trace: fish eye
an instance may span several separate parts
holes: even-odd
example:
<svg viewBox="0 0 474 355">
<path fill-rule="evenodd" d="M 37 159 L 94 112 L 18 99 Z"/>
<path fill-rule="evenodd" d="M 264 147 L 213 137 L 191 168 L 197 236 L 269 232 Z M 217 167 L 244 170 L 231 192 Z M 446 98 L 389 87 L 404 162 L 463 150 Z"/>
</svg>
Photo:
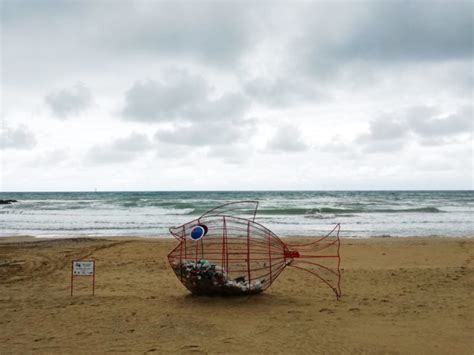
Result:
<svg viewBox="0 0 474 355">
<path fill-rule="evenodd" d="M 208 230 L 207 226 L 203 225 L 199 225 L 195 227 L 194 227 L 191 232 L 191 239 L 195 240 L 199 240 L 200 239 L 206 234 Z"/>
</svg>

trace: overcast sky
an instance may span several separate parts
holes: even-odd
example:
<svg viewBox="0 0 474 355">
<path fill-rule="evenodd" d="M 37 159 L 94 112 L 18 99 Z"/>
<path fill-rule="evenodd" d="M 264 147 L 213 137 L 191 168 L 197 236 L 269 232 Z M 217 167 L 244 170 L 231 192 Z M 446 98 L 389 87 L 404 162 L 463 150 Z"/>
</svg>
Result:
<svg viewBox="0 0 474 355">
<path fill-rule="evenodd" d="M 314 2 L 192 1 L 184 2 L 105 0 L 65 1 L 1 0 L 1 72 L 0 191 L 148 190 L 385 189 L 473 189 L 473 1 L 382 1 Z"/>
</svg>

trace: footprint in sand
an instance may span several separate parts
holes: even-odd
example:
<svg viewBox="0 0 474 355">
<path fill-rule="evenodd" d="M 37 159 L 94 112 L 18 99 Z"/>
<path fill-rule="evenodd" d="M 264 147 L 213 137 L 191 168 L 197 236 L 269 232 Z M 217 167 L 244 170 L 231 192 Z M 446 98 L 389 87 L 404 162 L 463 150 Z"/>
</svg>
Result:
<svg viewBox="0 0 474 355">
<path fill-rule="evenodd" d="M 181 349 L 194 350 L 195 350 L 199 348 L 199 345 L 191 344 L 187 345 L 185 345 L 181 347 Z"/>
<path fill-rule="evenodd" d="M 326 308 L 323 308 L 318 311 L 322 313 L 326 313 L 330 314 L 335 312 L 334 311 L 330 309 Z"/>
<path fill-rule="evenodd" d="M 187 351 L 195 353 L 200 353 L 204 354 L 205 352 L 202 351 L 199 347 L 199 345 L 196 345 L 192 344 L 190 345 L 186 345 L 180 348 L 184 351 Z"/>
<path fill-rule="evenodd" d="M 303 312 L 296 310 L 290 310 L 286 312 L 290 314 L 292 313 L 296 314 L 301 313 Z"/>
</svg>

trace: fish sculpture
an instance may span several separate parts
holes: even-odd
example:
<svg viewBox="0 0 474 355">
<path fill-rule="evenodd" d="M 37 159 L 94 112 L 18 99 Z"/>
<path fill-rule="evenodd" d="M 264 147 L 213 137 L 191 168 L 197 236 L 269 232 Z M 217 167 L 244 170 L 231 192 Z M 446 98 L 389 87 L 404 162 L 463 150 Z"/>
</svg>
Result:
<svg viewBox="0 0 474 355">
<path fill-rule="evenodd" d="M 340 280 L 340 242 L 339 237 L 340 225 L 338 224 L 326 235 L 304 244 L 287 244 L 271 231 L 255 221 L 259 201 L 240 201 L 228 203 L 210 210 L 196 219 L 177 227 L 173 227 L 168 230 L 180 242 L 168 255 L 168 260 L 177 277 L 188 290 L 197 295 L 248 295 L 260 293 L 269 287 L 286 267 L 292 267 L 310 272 L 317 277 L 333 290 L 337 298 L 341 297 Z"/>
</svg>

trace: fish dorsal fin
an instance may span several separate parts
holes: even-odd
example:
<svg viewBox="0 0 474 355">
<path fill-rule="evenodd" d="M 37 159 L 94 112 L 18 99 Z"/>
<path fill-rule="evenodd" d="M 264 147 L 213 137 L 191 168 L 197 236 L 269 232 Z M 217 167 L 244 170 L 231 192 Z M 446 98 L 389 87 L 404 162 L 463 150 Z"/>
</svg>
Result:
<svg viewBox="0 0 474 355">
<path fill-rule="evenodd" d="M 208 211 L 199 217 L 199 219 L 204 217 L 217 216 L 227 216 L 241 218 L 250 219 L 251 221 L 255 221 L 255 218 L 258 207 L 259 201 L 236 201 L 238 202 L 233 202 L 222 205 Z"/>
</svg>

